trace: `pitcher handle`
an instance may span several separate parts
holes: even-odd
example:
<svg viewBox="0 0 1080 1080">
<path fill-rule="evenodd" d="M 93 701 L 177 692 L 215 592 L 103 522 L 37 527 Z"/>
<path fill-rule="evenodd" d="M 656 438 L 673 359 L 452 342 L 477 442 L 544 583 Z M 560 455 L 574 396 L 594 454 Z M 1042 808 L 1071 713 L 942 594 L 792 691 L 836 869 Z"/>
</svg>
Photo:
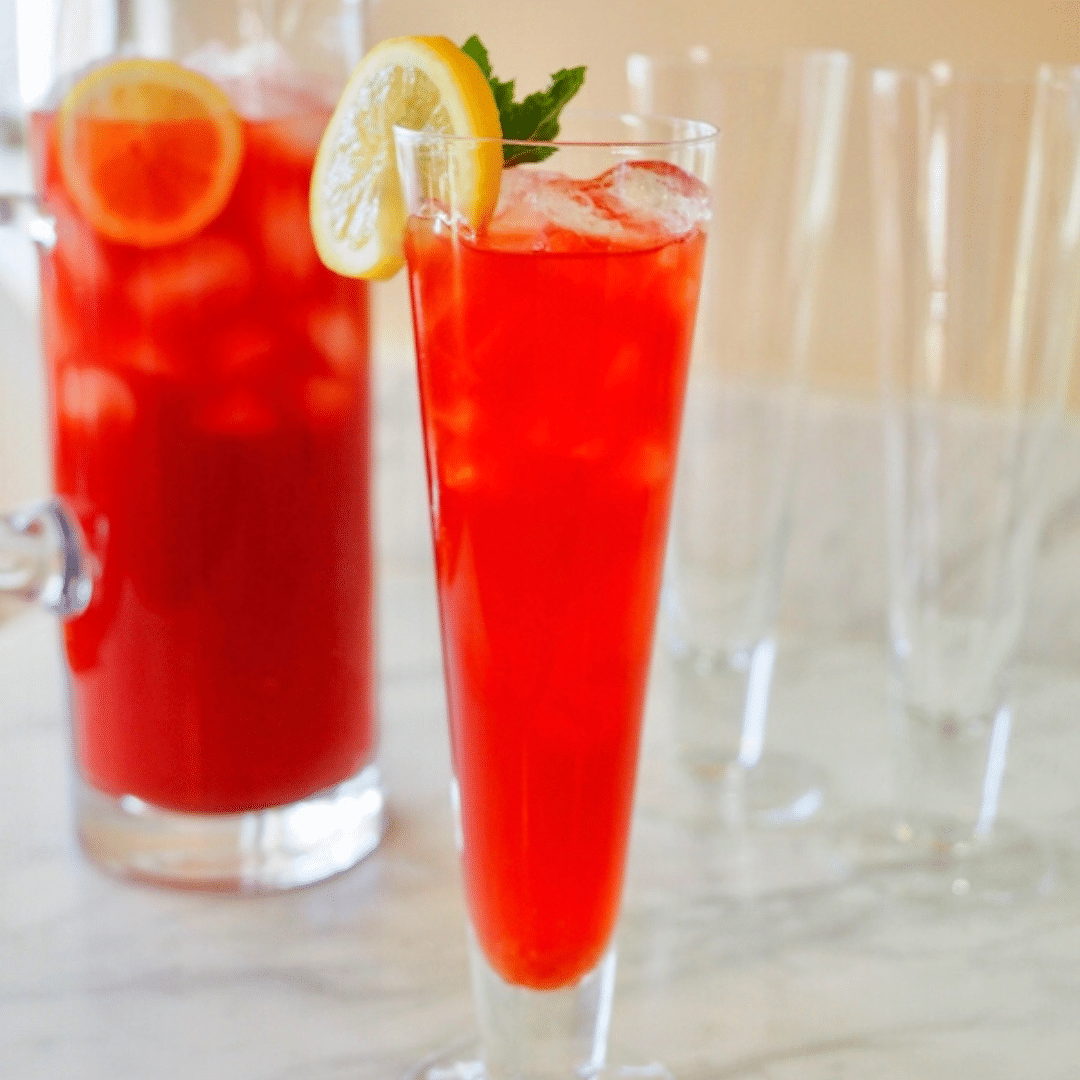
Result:
<svg viewBox="0 0 1080 1080">
<path fill-rule="evenodd" d="M 54 498 L 0 515 L 0 597 L 6 596 L 37 604 L 62 617 L 73 617 L 85 610 L 91 598 L 92 584 L 85 560 L 85 544 L 77 521 L 58 499 Z M 43 208 L 39 199 L 34 194 L 0 192 L 0 225 L 17 228 L 42 249 L 50 252 L 56 245 L 55 221 Z"/>
<path fill-rule="evenodd" d="M 44 209 L 40 199 L 36 195 L 29 193 L 0 192 L 0 227 L 11 226 L 19 229 L 38 246 L 49 252 L 55 247 L 57 240 L 55 219 Z"/>
<path fill-rule="evenodd" d="M 92 585 L 85 558 L 86 547 L 77 521 L 58 499 L 53 498 L 0 516 L 0 596 L 8 596 L 39 605 L 64 618 L 77 616 L 85 610 L 91 598 Z"/>
</svg>

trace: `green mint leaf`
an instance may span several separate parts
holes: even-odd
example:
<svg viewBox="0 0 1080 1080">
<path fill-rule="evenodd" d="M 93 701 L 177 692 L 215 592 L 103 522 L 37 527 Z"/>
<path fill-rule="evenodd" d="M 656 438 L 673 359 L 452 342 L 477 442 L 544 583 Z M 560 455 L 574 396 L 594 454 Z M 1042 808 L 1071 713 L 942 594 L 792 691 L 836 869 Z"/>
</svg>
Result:
<svg viewBox="0 0 1080 1080">
<path fill-rule="evenodd" d="M 495 77 L 492 71 L 487 50 L 477 35 L 472 35 L 461 48 L 463 52 L 476 62 L 492 90 L 500 116 L 513 104 L 514 91 L 515 85 L 514 81 L 504 82 Z"/>
<path fill-rule="evenodd" d="M 493 73 L 487 51 L 477 35 L 472 35 L 461 49 L 477 63 L 491 87 L 499 113 L 503 139 L 519 142 L 551 142 L 560 134 L 559 115 L 567 103 L 577 94 L 584 82 L 586 70 L 584 66 L 560 70 L 552 75 L 548 89 L 529 94 L 520 102 L 514 102 L 515 81 L 500 81 Z M 524 147 L 520 146 L 504 146 L 504 167 L 546 160 L 556 149 L 549 146 Z"/>
<path fill-rule="evenodd" d="M 489 81 L 493 91 L 501 119 L 504 114 L 513 107 L 515 81 L 501 82 L 494 78 Z"/>
<path fill-rule="evenodd" d="M 492 72 L 488 55 L 486 48 L 477 35 L 472 35 L 461 47 L 462 51 L 477 63 L 486 79 L 491 80 Z"/>
</svg>

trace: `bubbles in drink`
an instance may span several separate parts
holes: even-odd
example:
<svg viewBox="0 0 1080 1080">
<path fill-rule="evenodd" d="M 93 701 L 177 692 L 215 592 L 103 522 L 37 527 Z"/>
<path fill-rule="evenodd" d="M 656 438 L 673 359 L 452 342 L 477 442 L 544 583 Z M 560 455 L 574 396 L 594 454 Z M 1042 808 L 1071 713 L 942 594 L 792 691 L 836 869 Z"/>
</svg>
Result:
<svg viewBox="0 0 1080 1080">
<path fill-rule="evenodd" d="M 146 253 L 139 266 L 133 270 L 126 284 L 127 299 L 140 315 L 151 318 L 166 317 L 181 313 L 186 309 L 224 308 L 242 301 L 251 291 L 254 281 L 253 269 L 248 255 L 240 245 L 223 238 L 203 235 L 180 245 Z"/>
</svg>

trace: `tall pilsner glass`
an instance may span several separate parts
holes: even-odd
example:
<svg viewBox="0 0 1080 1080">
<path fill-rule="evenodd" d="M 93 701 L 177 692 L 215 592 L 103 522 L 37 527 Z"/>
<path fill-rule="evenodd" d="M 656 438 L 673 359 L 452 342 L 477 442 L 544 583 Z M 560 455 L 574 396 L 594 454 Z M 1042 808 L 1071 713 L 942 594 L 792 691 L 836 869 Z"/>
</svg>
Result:
<svg viewBox="0 0 1080 1080">
<path fill-rule="evenodd" d="M 461 158 L 532 148 L 396 130 L 398 157 L 409 215 L 406 243 L 426 450 L 459 829 L 483 1065 L 490 1080 L 550 1080 L 592 1075 L 603 1068 L 615 969 L 613 941 L 628 843 L 638 747 L 690 349 L 704 252 L 715 130 L 703 123 L 588 116 L 567 124 L 544 162 L 503 169 L 498 207 L 490 223 L 473 232 L 457 202 Z"/>
<path fill-rule="evenodd" d="M 1021 630 L 1046 500 L 1047 454 L 1062 414 L 1074 350 L 1080 294 L 1080 69 L 1040 69 L 1025 77 L 964 72 L 940 63 L 925 71 L 875 70 L 871 84 L 871 120 L 885 444 L 892 661 L 891 698 L 898 740 L 902 813 L 870 846 L 870 855 L 900 859 L 904 886 L 956 894 L 1011 895 L 1039 884 L 1047 866 L 1038 844 L 998 816 L 1012 717 L 1008 676 Z"/>
<path fill-rule="evenodd" d="M 327 0 L 293 3 L 61 0 L 44 50 L 52 70 L 27 124 L 37 195 L 0 200 L 0 218 L 19 222 L 38 245 L 55 486 L 82 525 L 94 595 L 84 614 L 64 625 L 78 787 L 78 829 L 91 857 L 118 873 L 178 884 L 266 890 L 308 883 L 350 866 L 380 842 L 384 810 L 376 753 L 369 463 L 368 331 L 364 290 L 320 266 L 308 228 L 308 190 L 315 151 L 341 84 L 362 51 L 362 4 Z M 198 221 L 179 218 L 177 192 L 196 190 L 212 174 L 216 203 Z M 135 153 L 165 162 L 149 183 L 112 162 Z"/>
</svg>

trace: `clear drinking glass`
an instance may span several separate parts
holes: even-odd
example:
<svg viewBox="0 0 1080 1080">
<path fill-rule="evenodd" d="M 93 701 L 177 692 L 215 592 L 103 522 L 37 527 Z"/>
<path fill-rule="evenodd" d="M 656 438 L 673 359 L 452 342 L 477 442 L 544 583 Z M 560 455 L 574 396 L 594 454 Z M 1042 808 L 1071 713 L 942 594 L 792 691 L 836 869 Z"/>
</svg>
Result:
<svg viewBox="0 0 1080 1080">
<path fill-rule="evenodd" d="M 714 60 L 697 48 L 681 58 L 632 55 L 626 65 L 633 109 L 661 114 L 693 116 L 714 123 L 720 130 L 705 288 L 688 393 L 667 570 L 661 606 L 662 637 L 674 679 L 673 726 L 687 780 L 664 805 L 670 813 L 681 798 L 693 819 L 741 826 L 786 824 L 812 817 L 822 804 L 826 777 L 817 765 L 799 756 L 764 749 L 776 643 L 775 632 L 790 522 L 807 367 L 821 255 L 833 220 L 850 82 L 851 58 L 839 52 L 804 52 L 772 64 Z"/>
<path fill-rule="evenodd" d="M 1040 846 L 1017 827 L 997 819 L 1012 718 L 1007 680 L 1020 632 L 1043 517 L 1047 453 L 1062 413 L 1074 348 L 1080 293 L 1080 69 L 1041 68 L 1027 76 L 964 73 L 940 63 L 925 71 L 875 70 L 869 90 L 878 271 L 879 337 L 884 407 L 892 660 L 891 701 L 897 735 L 901 814 L 868 841 L 867 856 L 900 861 L 907 885 L 961 894 L 1009 895 L 1038 884 L 1048 867 Z"/>
<path fill-rule="evenodd" d="M 594 1075 L 603 1070 L 615 972 L 614 935 L 629 835 L 636 762 L 686 377 L 703 259 L 715 129 L 703 123 L 628 117 L 567 120 L 559 142 L 540 149 L 547 160 L 503 169 L 498 207 L 491 222 L 473 231 L 457 178 L 461 159 L 508 150 L 536 153 L 537 146 L 396 130 L 398 161 L 409 215 L 406 245 L 420 385 L 454 772 L 454 800 L 470 928 L 470 950 L 482 1061 L 429 1069 L 429 1075 L 548 1080 Z"/>
<path fill-rule="evenodd" d="M 78 831 L 90 857 L 122 874 L 169 883 L 273 890 L 308 883 L 349 867 L 379 844 L 385 813 L 376 755 L 367 311 L 365 290 L 320 266 L 308 227 L 308 187 L 315 150 L 343 80 L 363 50 L 361 4 L 232 0 L 212 5 L 114 0 L 62 0 L 50 33 L 48 87 L 30 109 L 28 138 L 37 194 L 0 201 L 38 244 L 54 482 L 82 526 L 95 594 L 83 615 L 64 626 L 78 784 Z M 176 227 L 188 188 L 209 176 L 222 187 L 208 217 Z M 193 108 L 193 70 L 218 87 L 210 117 Z M 131 147 L 159 165 L 151 184 L 130 166 Z M 93 71 L 97 94 L 70 94 Z M 115 89 L 116 71 L 128 72 L 125 89 Z M 145 111 L 119 116 L 134 100 Z"/>
</svg>

